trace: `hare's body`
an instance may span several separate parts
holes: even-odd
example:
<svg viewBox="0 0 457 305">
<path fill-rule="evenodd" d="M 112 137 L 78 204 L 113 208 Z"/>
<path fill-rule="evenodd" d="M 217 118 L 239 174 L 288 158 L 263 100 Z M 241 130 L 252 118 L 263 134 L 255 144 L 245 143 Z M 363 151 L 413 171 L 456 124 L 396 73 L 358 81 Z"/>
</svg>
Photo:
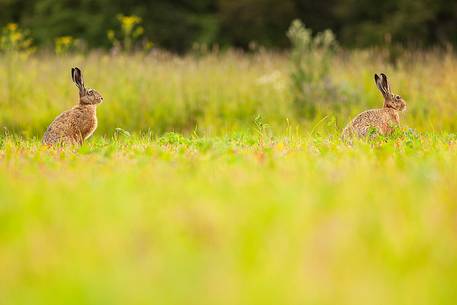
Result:
<svg viewBox="0 0 457 305">
<path fill-rule="evenodd" d="M 72 68 L 72 76 L 73 80 L 79 89 L 80 104 L 61 114 L 50 124 L 45 133 L 43 139 L 43 143 L 47 145 L 53 145 L 57 144 L 66 145 L 80 145 L 93 134 L 97 127 L 97 123 L 96 110 L 97 104 L 101 103 L 103 99 L 99 93 L 92 89 L 85 89 L 81 71 L 77 68 Z"/>
<path fill-rule="evenodd" d="M 343 140 L 353 136 L 363 137 L 367 136 L 369 130 L 373 128 L 382 135 L 390 135 L 393 131 L 400 123 L 400 112 L 406 110 L 406 102 L 398 95 L 393 94 L 390 89 L 389 83 L 385 74 L 381 74 L 381 78 L 375 73 L 375 81 L 378 88 L 384 96 L 384 107 L 380 109 L 374 109 L 363 112 L 356 116 L 344 129 L 342 134 Z"/>
<path fill-rule="evenodd" d="M 359 137 L 365 137 L 370 129 L 373 128 L 377 129 L 380 134 L 384 135 L 388 135 L 392 133 L 396 126 L 399 126 L 400 122 L 399 116 L 399 112 L 394 109 L 390 108 L 384 108 L 380 109 L 374 109 L 365 111 L 356 116 L 346 127 L 343 131 L 343 138 L 349 137 L 353 135 L 357 135 Z"/>
<path fill-rule="evenodd" d="M 44 135 L 43 142 L 48 145 L 61 144 L 76 144 L 80 145 L 93 134 L 97 127 L 96 105 L 78 105 L 59 115 L 50 125 Z"/>
</svg>

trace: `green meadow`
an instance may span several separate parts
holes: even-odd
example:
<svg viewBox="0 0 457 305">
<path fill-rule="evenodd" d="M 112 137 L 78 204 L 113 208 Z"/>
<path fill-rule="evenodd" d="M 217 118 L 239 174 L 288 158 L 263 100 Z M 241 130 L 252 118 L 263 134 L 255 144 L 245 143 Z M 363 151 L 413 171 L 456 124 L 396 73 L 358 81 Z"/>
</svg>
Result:
<svg viewBox="0 0 457 305">
<path fill-rule="evenodd" d="M 150 55 L 136 55 L 93 53 L 86 55 L 56 55 L 39 54 L 24 60 L 16 56 L 0 56 L 0 99 L 1 103 L 0 124 L 10 132 L 30 138 L 40 138 L 51 121 L 60 113 L 78 103 L 78 90 L 71 80 L 70 69 L 74 66 L 81 67 L 87 87 L 97 89 L 104 97 L 104 103 L 98 107 L 99 126 L 96 135 L 112 137 L 117 127 L 129 132 L 159 135 L 168 132 L 176 132 L 184 134 L 223 135 L 236 132 L 244 132 L 255 124 L 257 118 L 278 132 L 290 127 L 303 129 L 308 131 L 326 126 L 331 128 L 325 131 L 340 132 L 351 118 L 365 109 L 382 107 L 383 99 L 374 82 L 373 73 L 385 72 L 388 76 L 394 93 L 400 94 L 408 104 L 408 110 L 402 116 L 402 125 L 423 132 L 455 132 L 457 128 L 457 112 L 454 107 L 457 96 L 457 57 L 451 52 L 405 53 L 392 65 L 387 52 L 374 49 L 367 51 L 343 51 L 329 60 L 330 69 L 324 77 L 314 77 L 322 68 L 318 57 L 305 57 L 302 61 L 309 76 L 300 78 L 305 83 L 309 79 L 315 86 L 304 95 L 302 104 L 296 105 L 292 76 L 295 68 L 288 53 L 281 54 L 262 51 L 252 54 L 246 54 L 234 51 L 191 54 L 181 58 L 157 50 Z M 302 114 L 299 108 L 305 108 L 308 104 L 314 107 L 313 115 Z"/>
<path fill-rule="evenodd" d="M 406 53 L 392 62 L 383 50 L 362 51 L 341 51 L 331 59 L 328 77 L 318 83 L 325 96 L 312 91 L 302 99 L 311 112 L 300 112 L 291 78 L 293 67 L 288 54 L 260 51 L 249 54 L 233 51 L 191 54 L 180 57 L 157 51 L 148 55 L 92 53 L 84 55 L 52 55 L 41 52 L 26 59 L 0 54 L 0 304 L 67 304 L 298 304 L 415 304 L 454 304 L 457 297 L 457 110 L 457 57 L 451 52 Z M 72 65 L 82 68 L 86 86 L 97 90 L 105 97 L 97 112 L 100 127 L 82 147 L 50 148 L 40 145 L 42 134 L 55 116 L 77 103 L 77 89 L 69 77 Z M 376 137 L 343 144 L 339 133 L 355 114 L 370 108 L 381 107 L 383 100 L 373 81 L 373 73 L 384 72 L 389 76 L 393 92 L 400 94 L 409 105 L 401 118 L 401 128 L 388 138 Z"/>
</svg>

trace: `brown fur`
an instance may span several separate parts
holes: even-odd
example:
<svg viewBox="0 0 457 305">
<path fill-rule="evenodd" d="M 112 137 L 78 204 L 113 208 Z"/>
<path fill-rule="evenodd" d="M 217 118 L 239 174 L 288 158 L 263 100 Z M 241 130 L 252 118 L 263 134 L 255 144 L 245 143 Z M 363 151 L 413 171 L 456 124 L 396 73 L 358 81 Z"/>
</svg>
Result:
<svg viewBox="0 0 457 305">
<path fill-rule="evenodd" d="M 375 128 L 381 135 L 390 135 L 393 131 L 400 123 L 400 119 L 399 112 L 406 110 L 406 102 L 399 96 L 391 93 L 387 78 L 383 73 L 380 77 L 375 74 L 375 82 L 384 97 L 384 108 L 368 110 L 357 115 L 345 128 L 342 135 L 343 139 L 349 138 L 355 135 L 359 137 L 365 137 L 370 129 L 371 128 Z"/>
<path fill-rule="evenodd" d="M 79 69 L 75 68 L 71 70 L 73 79 L 79 89 L 80 93 L 80 100 L 79 105 L 74 106 L 73 108 L 60 114 L 50 125 L 45 132 L 43 139 L 43 143 L 50 146 L 55 144 L 68 145 L 80 145 L 93 134 L 97 127 L 97 123 L 96 110 L 97 104 L 101 103 L 103 99 L 99 93 L 92 89 L 85 89 L 81 73 Z"/>
</svg>

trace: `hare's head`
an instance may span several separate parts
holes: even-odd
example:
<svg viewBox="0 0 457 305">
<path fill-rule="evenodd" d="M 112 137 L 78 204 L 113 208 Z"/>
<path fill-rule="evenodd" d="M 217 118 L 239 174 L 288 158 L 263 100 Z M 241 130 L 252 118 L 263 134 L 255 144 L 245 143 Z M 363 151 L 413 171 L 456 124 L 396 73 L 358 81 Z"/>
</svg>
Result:
<svg viewBox="0 0 457 305">
<path fill-rule="evenodd" d="M 101 103 L 103 99 L 102 95 L 95 90 L 89 88 L 85 88 L 83 79 L 82 74 L 79 68 L 75 67 L 76 68 L 72 68 L 71 72 L 73 81 L 75 83 L 79 90 L 80 100 L 80 104 L 85 105 L 93 105 Z"/>
<path fill-rule="evenodd" d="M 381 77 L 376 74 L 375 75 L 375 81 L 378 88 L 381 92 L 384 97 L 384 108 L 391 108 L 398 111 L 404 111 L 406 108 L 406 103 L 402 98 L 401 96 L 392 93 L 388 82 L 387 77 L 385 74 L 381 73 Z"/>
</svg>

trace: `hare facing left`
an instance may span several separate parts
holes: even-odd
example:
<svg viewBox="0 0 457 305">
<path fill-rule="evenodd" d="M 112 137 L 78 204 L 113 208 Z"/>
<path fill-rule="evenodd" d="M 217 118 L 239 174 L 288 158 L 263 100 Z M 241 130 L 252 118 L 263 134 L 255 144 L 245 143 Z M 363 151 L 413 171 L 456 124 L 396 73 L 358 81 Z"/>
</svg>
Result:
<svg viewBox="0 0 457 305">
<path fill-rule="evenodd" d="M 75 106 L 71 109 L 62 113 L 54 119 L 45 132 L 42 142 L 49 146 L 56 145 L 82 145 L 83 142 L 93 134 L 97 127 L 96 107 L 103 101 L 102 95 L 93 89 L 85 88 L 81 70 L 76 67 L 71 69 L 72 80 L 75 83 L 79 90 L 79 104 Z"/>
</svg>

